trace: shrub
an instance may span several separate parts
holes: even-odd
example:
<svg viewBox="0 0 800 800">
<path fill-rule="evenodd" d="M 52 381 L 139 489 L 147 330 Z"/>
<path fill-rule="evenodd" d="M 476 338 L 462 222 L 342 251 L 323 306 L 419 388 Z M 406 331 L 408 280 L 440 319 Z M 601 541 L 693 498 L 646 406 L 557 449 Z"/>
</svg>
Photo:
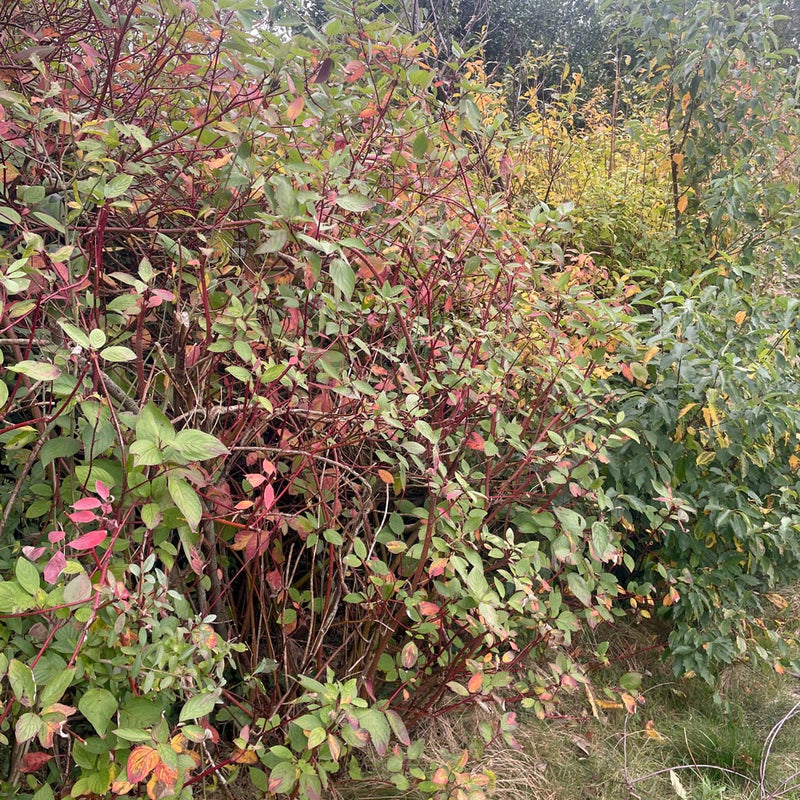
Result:
<svg viewBox="0 0 800 800">
<path fill-rule="evenodd" d="M 717 666 L 746 657 L 784 669 L 789 651 L 779 632 L 767 627 L 768 603 L 782 603 L 774 590 L 796 577 L 800 566 L 798 544 L 798 458 L 797 301 L 783 297 L 756 298 L 739 290 L 732 274 L 721 268 L 718 279 L 684 284 L 666 283 L 662 295 L 649 290 L 639 295 L 641 346 L 619 351 L 628 385 L 619 406 L 635 436 L 613 454 L 607 469 L 606 492 L 621 526 L 627 531 L 626 547 L 635 560 L 633 594 L 643 596 L 657 586 L 663 611 L 673 623 L 670 644 L 677 672 L 695 672 L 711 682 Z"/>
<path fill-rule="evenodd" d="M 5 405 L 1 614 L 2 737 L 10 743 L 9 792 L 26 786 L 42 800 L 60 783 L 75 796 L 129 794 L 145 783 L 150 797 L 191 795 L 191 787 L 224 766 L 246 765 L 260 790 L 314 798 L 323 794 L 353 752 L 368 745 L 389 758 L 396 786 L 479 797 L 490 777 L 470 774 L 465 757 L 430 765 L 405 728 L 436 708 L 502 696 L 525 697 L 543 715 L 557 689 L 576 688 L 585 677 L 561 654 L 547 675 L 529 667 L 528 653 L 567 644 L 580 625 L 610 618 L 617 583 L 607 566 L 620 557 L 619 542 L 597 514 L 573 511 L 568 504 L 597 488 L 594 458 L 616 441 L 590 380 L 598 362 L 585 354 L 605 325 L 605 308 L 573 286 L 561 301 L 559 284 L 544 281 L 536 259 L 559 215 L 546 207 L 524 216 L 475 188 L 482 144 L 500 129 L 483 123 L 465 82 L 458 110 L 437 103 L 420 45 L 383 18 L 366 22 L 359 7 L 340 13 L 321 31 L 285 40 L 264 31 L 256 12 L 204 3 L 119 4 L 113 17 L 99 3 L 21 4 L 6 45 L 20 67 L 2 75 L 3 179 L 2 228 L 3 345 L 12 361 L 0 385 Z M 513 736 L 511 711 L 480 731 L 484 741 Z M 62 754 L 55 733 L 79 742 Z M 539 294 L 522 305 L 520 286 Z"/>
</svg>

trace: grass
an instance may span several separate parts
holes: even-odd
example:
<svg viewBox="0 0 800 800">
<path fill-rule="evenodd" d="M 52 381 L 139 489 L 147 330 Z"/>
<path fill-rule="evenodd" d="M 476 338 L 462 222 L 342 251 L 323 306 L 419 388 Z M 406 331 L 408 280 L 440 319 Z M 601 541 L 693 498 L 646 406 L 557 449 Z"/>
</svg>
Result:
<svg viewBox="0 0 800 800">
<path fill-rule="evenodd" d="M 785 721 L 772 744 L 766 770 L 765 793 L 760 792 L 759 775 L 764 747 L 773 728 L 800 700 L 800 678 L 759 673 L 742 664 L 729 668 L 720 678 L 717 692 L 697 678 L 675 679 L 669 666 L 651 646 L 656 634 L 649 628 L 624 625 L 610 632 L 613 669 L 592 675 L 598 686 L 613 683 L 621 672 L 636 671 L 644 676 L 642 691 L 644 701 L 635 715 L 627 715 L 624 710 L 608 710 L 599 718 L 592 717 L 584 692 L 578 691 L 562 705 L 562 719 L 542 721 L 524 712 L 518 713 L 520 724 L 516 737 L 522 750 L 495 744 L 474 764 L 477 768 L 490 770 L 496 775 L 495 797 L 507 800 L 763 800 L 800 800 L 800 790 L 784 791 L 792 787 L 779 785 L 800 770 L 800 717 Z M 456 718 L 438 719 L 417 735 L 425 735 L 432 763 L 450 753 L 476 744 L 473 737 L 481 711 L 473 711 Z M 397 800 L 416 796 L 387 792 L 376 784 L 343 796 L 357 800 Z M 639 651 L 640 655 L 628 658 L 623 654 Z"/>
</svg>

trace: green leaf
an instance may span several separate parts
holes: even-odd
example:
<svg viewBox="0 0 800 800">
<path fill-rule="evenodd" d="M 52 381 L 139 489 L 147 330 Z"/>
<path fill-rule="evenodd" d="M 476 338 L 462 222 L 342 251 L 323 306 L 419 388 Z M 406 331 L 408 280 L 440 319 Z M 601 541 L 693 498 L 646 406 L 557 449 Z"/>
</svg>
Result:
<svg viewBox="0 0 800 800">
<path fill-rule="evenodd" d="M 93 688 L 85 692 L 78 702 L 78 708 L 85 718 L 91 723 L 98 735 L 104 738 L 111 720 L 118 708 L 118 702 L 111 692 L 102 688 Z"/>
<path fill-rule="evenodd" d="M 390 740 L 391 732 L 390 727 L 384 714 L 376 709 L 368 709 L 359 719 L 359 723 L 370 735 L 372 743 L 379 755 L 384 755 L 387 751 Z"/>
<path fill-rule="evenodd" d="M 38 456 L 42 466 L 46 467 L 57 458 L 67 458 L 73 456 L 80 450 L 82 445 L 79 441 L 66 437 L 47 440 L 42 447 Z"/>
<path fill-rule="evenodd" d="M 349 300 L 352 296 L 355 286 L 355 273 L 352 268 L 344 259 L 332 259 L 329 269 L 330 275 L 334 285 L 341 293 L 345 300 Z"/>
<path fill-rule="evenodd" d="M 21 715 L 17 721 L 15 727 L 15 734 L 17 742 L 22 743 L 34 738 L 39 732 L 42 726 L 42 721 L 39 716 L 30 712 Z"/>
<path fill-rule="evenodd" d="M 62 234 L 66 235 L 66 229 L 61 221 L 60 221 L 51 215 L 41 211 L 34 211 L 31 215 L 33 218 L 50 228 Z"/>
<path fill-rule="evenodd" d="M 130 445 L 129 451 L 134 457 L 134 466 L 155 466 L 163 463 L 163 458 L 161 450 L 157 443 L 148 439 L 138 439 Z"/>
<path fill-rule="evenodd" d="M 10 225 L 19 224 L 21 221 L 21 217 L 19 213 L 13 209 L 8 207 L 2 206 L 0 209 L 0 224 Z"/>
<path fill-rule="evenodd" d="M 100 357 L 107 361 L 114 363 L 118 363 L 134 361 L 137 357 L 134 351 L 127 347 L 123 346 L 110 346 L 101 351 Z"/>
<path fill-rule="evenodd" d="M 194 720 L 206 716 L 212 712 L 219 698 L 217 693 L 203 693 L 191 697 L 184 705 L 181 710 L 179 717 L 179 721 Z"/>
<path fill-rule="evenodd" d="M 23 360 L 7 368 L 9 371 L 22 374 L 36 381 L 53 381 L 61 375 L 61 370 L 53 364 L 28 360 Z"/>
<path fill-rule="evenodd" d="M 77 344 L 86 349 L 90 349 L 91 346 L 88 335 L 84 331 L 72 324 L 59 319 L 58 324 L 67 335 Z"/>
<path fill-rule="evenodd" d="M 75 668 L 59 670 L 42 688 L 40 699 L 40 705 L 45 708 L 61 700 L 66 690 L 70 685 L 76 672 Z"/>
<path fill-rule="evenodd" d="M 123 195 L 131 186 L 133 179 L 133 175 L 121 174 L 116 176 L 106 184 L 103 194 L 106 199 L 112 199 Z"/>
<path fill-rule="evenodd" d="M 9 662 L 8 671 L 8 679 L 15 699 L 24 705 L 29 707 L 33 704 L 36 694 L 36 684 L 33 672 L 27 665 L 17 659 L 13 659 Z"/>
<path fill-rule="evenodd" d="M 291 792 L 295 786 L 297 779 L 297 771 L 295 766 L 292 762 L 282 761 L 271 770 L 268 785 L 270 793 L 280 793 L 287 794 Z"/>
<path fill-rule="evenodd" d="M 427 136 L 424 132 L 420 132 L 415 139 L 412 146 L 412 151 L 415 158 L 420 159 L 424 157 L 427 152 L 430 142 Z"/>
<path fill-rule="evenodd" d="M 172 477 L 168 479 L 168 489 L 171 497 L 177 507 L 185 517 L 187 522 L 192 530 L 196 530 L 202 518 L 202 506 L 199 498 L 197 494 L 187 481 L 181 478 L 176 478 Z"/>
<path fill-rule="evenodd" d="M 229 452 L 228 448 L 213 435 L 195 430 L 183 430 L 178 433 L 173 445 L 188 461 L 199 461 L 225 455 Z"/>
<path fill-rule="evenodd" d="M 32 595 L 36 593 L 40 586 L 40 576 L 38 571 L 34 564 L 24 558 L 19 558 L 16 563 L 15 568 L 15 576 L 20 586 L 27 592 Z"/>
<path fill-rule="evenodd" d="M 345 210 L 358 213 L 366 211 L 374 206 L 375 202 L 368 197 L 358 194 L 343 194 L 337 196 L 335 201 L 338 206 Z"/>
<path fill-rule="evenodd" d="M 99 349 L 103 347 L 107 340 L 106 334 L 101 329 L 94 329 L 90 331 L 88 336 L 90 345 L 93 349 Z"/>
<path fill-rule="evenodd" d="M 490 588 L 482 570 L 478 567 L 474 567 L 467 576 L 467 587 L 469 588 L 471 596 L 479 601 L 485 598 L 490 593 Z"/>
<path fill-rule="evenodd" d="M 327 731 L 321 727 L 316 727 L 308 734 L 307 746 L 309 750 L 313 750 L 321 744 L 327 739 Z"/>
<path fill-rule="evenodd" d="M 150 401 L 142 409 L 136 424 L 137 439 L 148 439 L 152 441 L 170 444 L 175 440 L 175 433 L 172 424 L 160 409 Z"/>
<path fill-rule="evenodd" d="M 582 536 L 586 526 L 586 521 L 579 513 L 567 508 L 555 508 L 554 511 L 562 526 L 565 531 L 576 536 Z"/>
<path fill-rule="evenodd" d="M 591 591 L 588 586 L 586 581 L 583 577 L 576 573 L 569 573 L 567 576 L 567 581 L 570 589 L 575 597 L 587 606 L 591 606 Z"/>
<path fill-rule="evenodd" d="M 19 613 L 31 609 L 35 604 L 34 598 L 22 589 L 16 581 L 4 581 L 0 583 L 0 614 L 9 613 Z"/>
<path fill-rule="evenodd" d="M 112 731 L 115 736 L 126 741 L 137 742 L 150 741 L 152 737 L 150 733 L 143 730 L 131 728 L 117 728 Z"/>
</svg>

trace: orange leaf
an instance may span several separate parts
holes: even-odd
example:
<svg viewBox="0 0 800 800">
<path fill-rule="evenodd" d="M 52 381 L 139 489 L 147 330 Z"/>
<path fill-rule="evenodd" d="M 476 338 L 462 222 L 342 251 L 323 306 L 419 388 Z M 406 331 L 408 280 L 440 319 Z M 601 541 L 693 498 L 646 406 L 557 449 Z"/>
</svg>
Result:
<svg viewBox="0 0 800 800">
<path fill-rule="evenodd" d="M 683 195 L 678 199 L 677 206 L 679 213 L 683 213 L 686 211 L 688 204 L 688 195 Z"/>
<path fill-rule="evenodd" d="M 440 786 L 445 786 L 448 782 L 448 774 L 446 769 L 440 766 L 436 771 L 432 777 L 431 780 L 435 785 Z"/>
<path fill-rule="evenodd" d="M 168 786 L 173 786 L 176 784 L 178 775 L 176 770 L 172 769 L 163 762 L 159 761 L 155 768 L 153 775 L 153 779 L 157 780 Z"/>
<path fill-rule="evenodd" d="M 292 101 L 287 110 L 287 118 L 293 123 L 298 118 L 304 107 L 304 99 L 302 96 L 298 96 Z"/>
<path fill-rule="evenodd" d="M 364 120 L 370 119 L 376 115 L 377 111 L 374 105 L 371 104 L 368 106 L 359 113 L 359 119 Z"/>
<path fill-rule="evenodd" d="M 735 316 L 734 318 L 737 325 L 741 325 L 745 321 L 747 317 L 747 312 L 741 309 Z"/>
<path fill-rule="evenodd" d="M 392 474 L 388 471 L 384 469 L 378 469 L 378 475 L 383 482 L 387 485 L 394 485 L 394 478 Z"/>
<path fill-rule="evenodd" d="M 473 431 L 469 436 L 466 443 L 470 449 L 482 452 L 484 449 L 485 442 L 482 436 L 478 432 Z"/>
<path fill-rule="evenodd" d="M 629 382 L 634 383 L 635 379 L 633 374 L 629 365 L 625 363 L 621 363 L 620 370 L 623 375 Z"/>
<path fill-rule="evenodd" d="M 468 690 L 472 694 L 478 693 L 481 689 L 483 682 L 483 673 L 475 673 L 470 679 L 467 685 Z"/>
<path fill-rule="evenodd" d="M 426 601 L 422 601 L 419 606 L 420 613 L 424 616 L 431 616 L 438 613 L 440 611 L 440 607 L 436 604 L 432 602 Z"/>
<path fill-rule="evenodd" d="M 352 83 L 360 79 L 366 71 L 366 65 L 362 62 L 355 60 L 351 60 L 345 67 L 346 78 L 345 79 L 346 83 Z"/>
<path fill-rule="evenodd" d="M 241 764 L 252 764 L 257 763 L 258 759 L 256 753 L 252 750 L 243 750 L 236 748 L 233 752 L 231 759 L 233 762 Z"/>
<path fill-rule="evenodd" d="M 636 712 L 637 706 L 635 698 L 629 694 L 625 693 L 621 693 L 620 696 L 623 702 L 628 713 L 632 714 Z"/>
<path fill-rule="evenodd" d="M 160 760 L 157 752 L 154 748 L 147 746 L 138 746 L 129 755 L 127 763 L 127 775 L 130 782 L 135 784 L 143 780 L 153 771 Z"/>
</svg>

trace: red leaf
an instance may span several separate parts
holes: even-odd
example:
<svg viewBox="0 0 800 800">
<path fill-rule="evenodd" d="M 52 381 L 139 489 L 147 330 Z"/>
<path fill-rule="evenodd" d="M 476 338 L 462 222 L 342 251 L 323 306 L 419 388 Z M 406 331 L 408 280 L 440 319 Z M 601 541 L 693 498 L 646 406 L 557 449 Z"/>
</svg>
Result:
<svg viewBox="0 0 800 800">
<path fill-rule="evenodd" d="M 149 774 L 153 771 L 160 762 L 159 754 L 154 748 L 147 746 L 137 746 L 129 755 L 126 768 L 128 779 L 131 783 L 137 783 L 146 779 Z"/>
<path fill-rule="evenodd" d="M 274 593 L 280 592 L 283 587 L 283 583 L 282 576 L 279 570 L 275 569 L 270 571 L 266 574 L 265 578 L 270 589 Z"/>
<path fill-rule="evenodd" d="M 44 752 L 39 751 L 35 752 L 29 752 L 24 755 L 20 764 L 20 772 L 25 773 L 35 773 L 49 761 L 53 756 Z"/>
<path fill-rule="evenodd" d="M 50 559 L 44 569 L 44 577 L 47 582 L 51 584 L 55 583 L 58 578 L 61 574 L 66 565 L 66 559 L 63 551 L 59 550 Z"/>
<path fill-rule="evenodd" d="M 69 543 L 71 547 L 77 550 L 89 550 L 101 544 L 107 537 L 107 531 L 100 529 L 86 533 L 79 537 L 71 543 Z"/>
</svg>

